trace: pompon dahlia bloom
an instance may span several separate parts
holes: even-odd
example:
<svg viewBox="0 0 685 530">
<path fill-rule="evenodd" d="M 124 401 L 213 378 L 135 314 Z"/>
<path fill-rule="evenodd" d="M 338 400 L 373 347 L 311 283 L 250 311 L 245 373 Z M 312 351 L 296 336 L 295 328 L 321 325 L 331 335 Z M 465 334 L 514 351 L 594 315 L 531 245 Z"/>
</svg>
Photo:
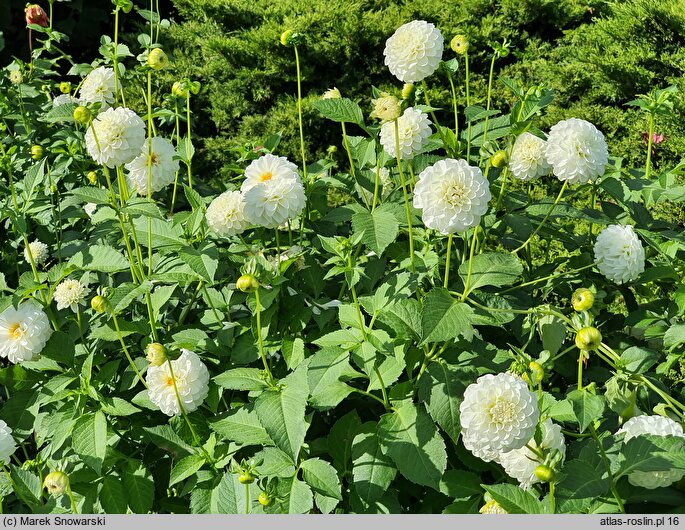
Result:
<svg viewBox="0 0 685 530">
<path fill-rule="evenodd" d="M 197 409 L 208 395 L 209 372 L 197 354 L 189 350 L 181 349 L 182 354 L 178 359 L 170 361 L 173 369 L 173 379 L 168 361 L 159 366 L 149 366 L 146 377 L 146 381 L 148 385 L 150 400 L 158 406 L 162 412 L 170 416 L 181 414 L 181 410 L 174 386 L 175 377 L 176 387 L 185 412 L 191 412 Z"/>
<path fill-rule="evenodd" d="M 672 419 L 656 415 L 650 416 L 635 416 L 627 421 L 615 434 L 625 433 L 624 442 L 640 435 L 645 434 L 660 436 L 666 436 L 670 435 L 685 438 L 682 426 Z M 664 471 L 634 471 L 628 475 L 628 479 L 631 484 L 649 489 L 654 489 L 660 487 L 665 487 L 685 477 L 685 470 L 676 469 Z"/>
<path fill-rule="evenodd" d="M 75 98 L 69 94 L 61 94 L 53 99 L 52 101 L 53 107 L 57 107 L 66 104 L 73 103 L 77 103 L 77 102 L 76 98 Z"/>
<path fill-rule="evenodd" d="M 421 20 L 415 20 L 399 27 L 392 36 L 387 39 L 384 51 L 385 64 L 393 75 L 403 82 L 408 83 L 418 82 L 433 74 L 438 67 L 442 57 L 444 46 L 444 40 L 442 35 L 435 25 Z"/>
<path fill-rule="evenodd" d="M 600 273 L 609 279 L 619 284 L 635 280 L 645 269 L 645 254 L 644 249 L 638 237 L 631 226 L 609 225 L 598 236 L 594 248 L 595 263 Z"/>
<path fill-rule="evenodd" d="M 608 149 L 603 135 L 594 125 L 587 121 L 575 118 L 571 118 L 559 122 L 551 127 L 548 137 L 546 151 L 546 160 L 552 166 L 554 175 L 561 181 L 566 181 L 570 184 L 583 184 L 604 174 L 605 167 L 608 162 Z"/>
<path fill-rule="evenodd" d="M 518 136 L 513 146 L 509 162 L 509 168 L 514 177 L 524 181 L 529 181 L 545 175 L 549 172 L 550 166 L 545 158 L 546 146 L 546 141 L 528 132 L 525 132 Z"/>
<path fill-rule="evenodd" d="M 84 80 L 79 91 L 80 102 L 85 104 L 102 103 L 101 111 L 107 110 L 115 101 L 115 80 L 114 69 L 100 66 L 89 73 Z"/>
<path fill-rule="evenodd" d="M 11 306 L 0 313 L 0 357 L 7 358 L 12 364 L 36 359 L 45 346 L 52 333 L 48 318 L 41 308 L 35 302 L 27 301 L 20 304 L 18 308 Z"/>
<path fill-rule="evenodd" d="M 206 219 L 209 226 L 214 232 L 221 236 L 226 237 L 233 236 L 241 233 L 250 225 L 245 216 L 245 205 L 242 193 L 238 191 L 226 191 L 214 199 L 208 207 L 206 211 Z"/>
<path fill-rule="evenodd" d="M 17 448 L 14 441 L 11 428 L 7 425 L 5 421 L 0 420 L 0 462 L 6 465 L 10 463 L 10 457 L 13 455 Z"/>
<path fill-rule="evenodd" d="M 97 162 L 111 168 L 127 164 L 140 154 L 145 141 L 145 125 L 141 118 L 133 111 L 127 108 L 121 107 L 115 109 L 111 108 L 102 113 L 93 120 L 85 135 L 86 148 L 90 156 Z"/>
<path fill-rule="evenodd" d="M 535 470 L 538 465 L 544 463 L 539 461 L 537 455 L 525 446 L 520 448 L 501 454 L 499 460 L 505 471 L 509 476 L 519 481 L 521 487 L 526 490 L 531 488 L 532 484 L 536 483 L 541 481 L 535 476 Z M 545 453 L 557 450 L 561 455 L 561 459 L 565 458 L 566 450 L 565 439 L 561 431 L 561 426 L 555 424 L 549 419 L 541 423 L 543 438 L 539 446 L 535 441 L 533 436 L 527 443 L 532 447 L 543 450 Z"/>
<path fill-rule="evenodd" d="M 528 386 L 521 378 L 509 373 L 501 373 L 496 375 L 487 374 L 478 378 L 476 382 L 467 387 L 460 408 L 460 420 L 462 428 L 462 436 L 465 447 L 476 456 L 486 461 L 497 461 L 501 453 L 521 448 L 533 437 L 539 418 L 539 410 L 536 396 L 529 390 Z"/>
<path fill-rule="evenodd" d="M 66 279 L 56 286 L 53 297 L 56 303 L 58 310 L 69 308 L 75 313 L 78 312 L 78 305 L 86 305 L 85 297 L 88 291 L 87 287 L 78 281 L 73 279 Z"/>
<path fill-rule="evenodd" d="M 421 150 L 432 133 L 432 131 L 430 127 L 431 123 L 426 114 L 414 108 L 411 107 L 406 109 L 402 115 L 397 120 L 400 149 L 400 158 L 404 160 L 410 159 Z M 385 122 L 381 127 L 380 136 L 380 141 L 385 151 L 395 159 L 396 155 L 395 121 Z"/>
<path fill-rule="evenodd" d="M 414 191 L 413 205 L 422 211 L 422 218 L 426 227 L 435 229 L 445 235 L 465 231 L 479 223 L 481 216 L 486 213 L 491 196 L 489 189 L 489 184 L 478 167 L 469 166 L 465 160 L 443 159 L 425 169 L 420 173 Z"/>
<path fill-rule="evenodd" d="M 28 245 L 28 247 L 24 249 L 24 257 L 26 262 L 30 263 L 31 256 L 35 265 L 37 266 L 41 265 L 46 262 L 49 257 L 49 250 L 48 246 L 40 241 L 36 240 Z"/>
<path fill-rule="evenodd" d="M 245 179 L 240 189 L 244 193 L 256 185 L 261 183 L 272 182 L 278 180 L 290 178 L 300 180 L 297 170 L 297 166 L 286 158 L 267 153 L 251 162 L 245 170 Z"/>
<path fill-rule="evenodd" d="M 243 192 L 245 207 L 245 217 L 251 223 L 268 228 L 276 228 L 282 225 L 287 221 L 300 215 L 305 206 L 306 200 L 303 186 L 298 175 L 298 178 L 290 177 L 275 178 L 254 185 Z"/>
<path fill-rule="evenodd" d="M 177 153 L 170 141 L 160 137 L 154 137 L 151 141 L 151 154 L 147 141 L 143 143 L 142 148 L 137 157 L 125 166 L 128 171 L 127 178 L 128 185 L 137 191 L 140 196 L 147 195 L 148 191 L 148 160 L 151 159 L 151 192 L 157 192 L 174 182 L 176 174 L 179 169 L 179 161 L 174 159 Z"/>
</svg>

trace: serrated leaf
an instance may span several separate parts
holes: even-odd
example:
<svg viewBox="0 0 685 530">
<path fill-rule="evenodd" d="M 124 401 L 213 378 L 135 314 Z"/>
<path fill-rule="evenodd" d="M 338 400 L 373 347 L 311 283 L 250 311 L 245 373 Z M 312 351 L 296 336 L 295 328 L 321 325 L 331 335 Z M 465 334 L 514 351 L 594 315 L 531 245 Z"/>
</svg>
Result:
<svg viewBox="0 0 685 530">
<path fill-rule="evenodd" d="M 178 255 L 182 261 L 186 263 L 204 279 L 209 282 L 213 282 L 218 266 L 218 250 L 212 245 L 206 247 L 201 251 L 187 247 L 179 251 Z"/>
<path fill-rule="evenodd" d="M 211 513 L 228 514 L 236 514 L 245 512 L 245 507 L 246 495 L 245 486 L 239 483 L 237 474 L 225 473 L 221 481 L 212 492 L 211 499 Z"/>
<path fill-rule="evenodd" d="M 473 311 L 468 305 L 453 298 L 445 288 L 435 288 L 426 295 L 421 317 L 423 344 L 430 342 L 441 342 L 455 339 L 461 335 L 470 340 L 473 333 L 471 322 Z"/>
<path fill-rule="evenodd" d="M 10 464 L 10 474 L 12 478 L 14 492 L 25 502 L 30 506 L 36 506 L 40 504 L 41 488 L 42 486 L 39 477 L 28 471 Z"/>
<path fill-rule="evenodd" d="M 86 464 L 100 474 L 106 452 L 107 444 L 107 421 L 105 415 L 99 411 L 94 414 L 87 414 L 81 417 L 74 426 L 72 434 L 72 442 L 74 451 L 81 456 Z"/>
<path fill-rule="evenodd" d="M 363 212 L 357 213 L 352 216 L 352 225 L 353 229 L 356 234 L 363 233 L 362 242 L 377 255 L 381 256 L 383 252 L 396 238 L 399 232 L 399 224 L 395 216 L 390 212 L 383 210 L 382 206 L 371 212 Z"/>
<path fill-rule="evenodd" d="M 303 461 L 300 466 L 303 471 L 303 479 L 311 488 L 315 492 L 338 500 L 342 500 L 340 482 L 336 470 L 330 463 L 318 458 L 313 458 Z"/>
<path fill-rule="evenodd" d="M 36 188 L 43 182 L 45 173 L 44 169 L 45 167 L 46 159 L 44 158 L 38 163 L 34 165 L 27 171 L 23 181 L 24 193 L 24 198 L 26 203 L 30 203 Z"/>
<path fill-rule="evenodd" d="M 305 348 L 304 341 L 298 337 L 293 339 L 284 339 L 282 346 L 282 354 L 287 366 L 290 370 L 294 370 L 305 358 Z"/>
<path fill-rule="evenodd" d="M 77 253 L 69 260 L 68 264 L 83 270 L 94 271 L 109 273 L 119 272 L 130 268 L 129 262 L 122 254 L 112 247 L 103 245 L 93 245 Z"/>
<path fill-rule="evenodd" d="M 281 505 L 285 512 L 289 514 L 304 514 L 309 512 L 313 507 L 313 494 L 309 486 L 295 477 L 290 477 L 283 480 L 279 480 L 278 490 L 279 496 L 284 499 Z"/>
<path fill-rule="evenodd" d="M 104 189 L 91 186 L 85 186 L 87 187 L 82 187 L 71 190 L 71 194 L 84 203 L 105 204 L 109 204 L 109 192 Z"/>
<path fill-rule="evenodd" d="M 196 473 L 205 463 L 205 457 L 201 455 L 190 455 L 178 461 L 171 471 L 169 481 L 169 487 L 170 487 Z"/>
<path fill-rule="evenodd" d="M 247 391 L 257 391 L 266 389 L 268 386 L 262 376 L 264 371 L 256 368 L 236 368 L 224 372 L 213 378 L 215 383 L 224 388 L 232 390 Z"/>
<path fill-rule="evenodd" d="M 145 514 L 152 510 L 154 497 L 154 481 L 148 476 L 149 472 L 142 466 L 132 472 L 127 472 L 122 475 L 122 481 L 125 489 L 128 495 L 128 503 L 129 507 L 134 513 Z"/>
<path fill-rule="evenodd" d="M 604 410 L 605 402 L 602 397 L 586 391 L 575 390 L 568 394 L 567 399 L 571 404 L 574 414 L 579 425 L 579 432 L 584 432 L 590 424 L 601 416 Z"/>
<path fill-rule="evenodd" d="M 348 352 L 337 348 L 324 348 L 311 357 L 308 367 L 308 382 L 311 396 L 310 403 L 314 406 L 320 408 L 332 408 L 336 406 L 354 390 L 343 382 L 362 375 L 350 366 Z"/>
<path fill-rule="evenodd" d="M 668 471 L 678 469 L 685 470 L 685 439 L 679 436 L 638 435 L 625 442 L 621 451 L 622 461 L 619 476 L 629 474 L 635 471 Z"/>
<path fill-rule="evenodd" d="M 222 416 L 208 419 L 211 429 L 225 439 L 244 445 L 273 445 L 273 442 L 257 417 L 257 413 L 244 407 L 240 407 L 235 411 Z"/>
<path fill-rule="evenodd" d="M 372 503 L 381 498 L 385 493 L 397 474 L 397 469 L 391 458 L 383 453 L 377 433 L 377 424 L 370 422 L 364 424 L 352 442 L 352 451 L 354 487 L 359 496 L 368 503 Z"/>
<path fill-rule="evenodd" d="M 541 514 L 545 512 L 543 504 L 531 493 L 511 484 L 498 484 L 491 486 L 482 485 L 483 487 L 492 497 L 497 502 L 510 514 Z"/>
<path fill-rule="evenodd" d="M 111 475 L 106 475 L 103 480 L 99 498 L 105 513 L 124 514 L 127 512 L 128 505 L 126 493 L 123 484 L 119 478 Z"/>
<path fill-rule="evenodd" d="M 512 285 L 523 272 L 523 268 L 521 263 L 517 257 L 511 254 L 498 253 L 494 252 L 487 252 L 474 256 L 471 261 L 471 274 L 467 294 L 476 289 L 486 286 L 499 286 Z M 466 260 L 459 268 L 459 274 L 465 285 L 468 274 L 469 260 Z"/>
<path fill-rule="evenodd" d="M 659 361 L 659 354 L 654 351 L 639 347 L 633 346 L 623 351 L 621 355 L 621 361 L 623 364 L 625 370 L 632 373 L 643 373 L 647 371 Z"/>
<path fill-rule="evenodd" d="M 364 126 L 364 116 L 362 111 L 358 104 L 347 98 L 336 98 L 334 99 L 321 99 L 314 102 L 313 106 L 320 111 L 322 115 L 331 120 L 337 122 L 349 122 Z"/>
<path fill-rule="evenodd" d="M 674 347 L 685 342 L 685 324 L 675 324 L 670 327 L 664 334 L 664 348 L 669 349 Z"/>
</svg>

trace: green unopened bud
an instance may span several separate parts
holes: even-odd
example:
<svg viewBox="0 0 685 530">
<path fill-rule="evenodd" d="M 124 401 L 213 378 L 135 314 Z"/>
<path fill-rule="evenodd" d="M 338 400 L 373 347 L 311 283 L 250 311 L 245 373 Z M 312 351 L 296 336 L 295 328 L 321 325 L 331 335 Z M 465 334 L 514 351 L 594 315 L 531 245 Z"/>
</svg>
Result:
<svg viewBox="0 0 685 530">
<path fill-rule="evenodd" d="M 96 172 L 95 171 L 91 171 L 87 174 L 87 178 L 90 183 L 90 184 L 95 185 L 98 181 L 98 176 Z"/>
<path fill-rule="evenodd" d="M 248 473 L 243 473 L 239 474 L 238 479 L 241 484 L 250 484 L 254 482 L 255 478 L 252 474 Z"/>
<path fill-rule="evenodd" d="M 190 87 L 189 89 L 191 94 L 195 95 L 199 94 L 201 88 L 201 84 L 197 81 L 194 81 L 190 83 Z"/>
<path fill-rule="evenodd" d="M 274 502 L 274 498 L 266 492 L 264 491 L 263 491 L 259 494 L 258 499 L 259 502 L 262 506 L 267 507 L 272 506 Z"/>
<path fill-rule="evenodd" d="M 73 117 L 76 122 L 83 125 L 89 125 L 93 114 L 91 112 L 87 107 L 82 106 L 79 106 L 74 109 Z"/>
<path fill-rule="evenodd" d="M 91 308 L 98 313 L 102 313 L 106 311 L 109 304 L 106 298 L 100 295 L 97 295 L 91 299 Z"/>
<path fill-rule="evenodd" d="M 470 44 L 466 36 L 461 34 L 454 36 L 450 43 L 450 47 L 456 54 L 461 55 L 465 55 L 468 51 Z"/>
<path fill-rule="evenodd" d="M 69 82 L 61 82 L 59 86 L 59 89 L 62 94 L 69 94 L 71 91 L 71 83 Z"/>
<path fill-rule="evenodd" d="M 587 351 L 593 351 L 598 349 L 602 341 L 602 336 L 600 332 L 597 328 L 588 326 L 581 329 L 577 332 L 575 339 L 575 344 L 580 350 Z"/>
<path fill-rule="evenodd" d="M 327 149 L 327 153 L 330 155 L 332 155 L 336 153 L 338 149 L 337 150 L 337 146 L 333 145 L 329 145 Z"/>
<path fill-rule="evenodd" d="M 241 291 L 247 293 L 251 293 L 256 291 L 259 287 L 259 282 L 256 277 L 250 274 L 244 274 L 238 279 L 236 283 L 236 287 Z"/>
<path fill-rule="evenodd" d="M 529 363 L 528 367 L 530 371 L 531 375 L 531 381 L 536 384 L 542 381 L 544 377 L 545 373 L 543 367 L 537 362 L 533 361 Z"/>
<path fill-rule="evenodd" d="M 339 99 L 342 97 L 340 91 L 336 87 L 332 87 L 334 88 L 329 89 L 322 95 L 322 99 Z"/>
<path fill-rule="evenodd" d="M 147 64 L 154 70 L 159 70 L 164 69 L 168 65 L 169 61 L 167 56 L 165 52 L 160 48 L 153 48 L 149 53 L 147 59 Z"/>
<path fill-rule="evenodd" d="M 188 94 L 189 90 L 185 87 L 183 82 L 177 80 L 172 86 L 172 95 L 178 98 L 186 98 Z"/>
<path fill-rule="evenodd" d="M 67 491 L 69 487 L 69 478 L 63 471 L 54 471 L 45 476 L 44 482 L 44 486 L 51 495 L 57 496 L 61 495 Z"/>
<path fill-rule="evenodd" d="M 43 156 L 43 148 L 39 145 L 33 145 L 31 148 L 31 158 L 34 160 L 40 160 Z"/>
<path fill-rule="evenodd" d="M 498 168 L 504 167 L 508 163 L 508 158 L 506 152 L 502 150 L 499 150 L 491 157 L 490 162 L 493 167 Z"/>
<path fill-rule="evenodd" d="M 582 311 L 586 311 L 592 308 L 594 301 L 594 294 L 589 289 L 585 288 L 578 288 L 572 295 L 571 302 L 574 310 L 578 312 Z"/>
<path fill-rule="evenodd" d="M 399 100 L 394 96 L 384 93 L 377 99 L 372 100 L 372 104 L 375 106 L 371 116 L 378 119 L 382 122 L 390 122 L 400 117 L 401 113 L 401 108 Z"/>
<path fill-rule="evenodd" d="M 402 99 L 409 100 L 413 100 L 416 92 L 416 88 L 414 84 L 410 83 L 405 83 L 403 86 L 401 95 Z"/>
<path fill-rule="evenodd" d="M 285 46 L 289 46 L 290 44 L 291 37 L 293 33 L 292 30 L 286 30 L 281 34 L 280 39 L 280 43 Z"/>
<path fill-rule="evenodd" d="M 166 354 L 166 350 L 164 346 L 159 343 L 154 342 L 150 343 L 146 346 L 146 358 L 152 366 L 159 366 L 163 364 L 167 359 Z"/>
<path fill-rule="evenodd" d="M 535 476 L 542 482 L 552 482 L 554 479 L 554 472 L 549 466 L 545 465 L 538 465 L 534 471 Z"/>
</svg>

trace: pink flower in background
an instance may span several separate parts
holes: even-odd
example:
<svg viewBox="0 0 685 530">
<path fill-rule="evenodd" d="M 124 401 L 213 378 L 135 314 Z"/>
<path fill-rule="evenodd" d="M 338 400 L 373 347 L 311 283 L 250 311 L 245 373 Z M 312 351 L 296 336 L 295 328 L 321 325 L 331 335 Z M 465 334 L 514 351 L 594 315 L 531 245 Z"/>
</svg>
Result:
<svg viewBox="0 0 685 530">
<path fill-rule="evenodd" d="M 27 25 L 31 24 L 35 24 L 44 27 L 49 27 L 49 20 L 47 15 L 43 8 L 37 4 L 28 4 L 25 9 L 25 20 Z"/>
<path fill-rule="evenodd" d="M 652 135 L 652 156 L 656 155 L 656 150 L 655 146 L 665 141 L 666 138 L 665 135 L 654 133 Z M 646 146 L 649 144 L 649 133 L 644 131 L 641 136 Z"/>
</svg>

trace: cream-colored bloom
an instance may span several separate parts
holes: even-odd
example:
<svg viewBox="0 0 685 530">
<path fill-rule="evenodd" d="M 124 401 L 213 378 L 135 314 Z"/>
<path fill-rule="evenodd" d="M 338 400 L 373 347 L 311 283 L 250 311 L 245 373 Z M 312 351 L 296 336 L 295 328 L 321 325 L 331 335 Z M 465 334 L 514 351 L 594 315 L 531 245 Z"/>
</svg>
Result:
<svg viewBox="0 0 685 530">
<path fill-rule="evenodd" d="M 244 191 L 245 215 L 249 222 L 258 225 L 269 228 L 277 228 L 288 220 L 299 216 L 304 208 L 306 200 L 302 184 L 298 176 L 297 178 L 291 177 L 275 178 L 256 184 Z"/>
<path fill-rule="evenodd" d="M 280 157 L 267 153 L 251 162 L 245 170 L 245 179 L 240 189 L 244 193 L 256 185 L 262 183 L 272 182 L 283 179 L 295 179 L 299 180 L 299 175 L 297 171 L 297 166 L 291 162 L 285 157 Z"/>
<path fill-rule="evenodd" d="M 371 115 L 372 118 L 376 118 L 383 123 L 393 121 L 401 116 L 401 106 L 397 97 L 384 93 L 378 98 L 372 100 L 373 108 Z"/>
<path fill-rule="evenodd" d="M 546 154 L 546 141 L 528 132 L 525 132 L 518 136 L 513 146 L 509 162 L 509 168 L 513 175 L 517 178 L 524 181 L 529 181 L 547 174 L 550 170 L 550 166 L 545 158 Z"/>
<path fill-rule="evenodd" d="M 0 357 L 7 358 L 12 364 L 36 359 L 45 346 L 52 333 L 48 318 L 41 308 L 34 301 L 27 301 L 20 304 L 18 308 L 11 306 L 0 313 Z"/>
<path fill-rule="evenodd" d="M 75 98 L 69 94 L 61 94 L 53 99 L 52 104 L 53 102 L 53 107 L 58 107 L 58 106 L 70 103 L 77 103 L 77 99 Z"/>
<path fill-rule="evenodd" d="M 115 82 L 114 69 L 101 66 L 88 73 L 81 86 L 79 93 L 81 103 L 88 103 L 92 104 L 98 102 L 102 103 L 101 111 L 107 110 L 115 101 L 115 97 L 114 93 L 115 87 Z"/>
<path fill-rule="evenodd" d="M 673 420 L 662 416 L 653 415 L 651 416 L 635 416 L 629 419 L 617 432 L 617 434 L 625 433 L 624 441 L 626 442 L 635 437 L 645 434 L 660 436 L 676 436 L 681 438 L 685 438 L 682 426 Z M 653 489 L 661 487 L 666 487 L 682 479 L 685 475 L 685 470 L 681 469 L 671 469 L 660 471 L 634 471 L 628 475 L 628 479 L 631 484 L 649 489 Z"/>
<path fill-rule="evenodd" d="M 7 425 L 5 421 L 0 420 L 0 463 L 7 465 L 10 461 L 11 456 L 13 455 L 17 448 L 14 441 L 11 428 Z"/>
<path fill-rule="evenodd" d="M 411 159 L 422 149 L 433 132 L 430 127 L 431 123 L 426 114 L 414 108 L 410 107 L 405 110 L 402 116 L 397 119 L 398 132 L 400 148 L 400 158 L 403 160 Z M 385 123 L 381 126 L 380 137 L 380 142 L 387 153 L 394 158 L 396 157 L 396 146 L 395 121 Z"/>
<path fill-rule="evenodd" d="M 146 379 L 149 389 L 150 400 L 158 406 L 162 412 L 170 416 L 178 415 L 182 413 L 176 393 L 177 389 L 184 411 L 191 412 L 197 409 L 208 395 L 209 371 L 196 353 L 182 348 L 182 354 L 178 359 L 171 361 L 173 372 L 173 378 L 168 361 L 159 366 L 149 366 L 147 372 Z"/>
<path fill-rule="evenodd" d="M 609 225 L 599 234 L 594 246 L 595 263 L 600 273 L 609 279 L 619 284 L 635 280 L 645 270 L 645 254 L 644 249 L 638 237 L 631 226 Z"/>
<path fill-rule="evenodd" d="M 30 263 L 32 257 L 35 265 L 37 266 L 41 265 L 46 262 L 49 257 L 49 249 L 47 245 L 37 240 L 29 244 L 28 248 L 24 248 L 24 258 L 27 263 Z"/>
<path fill-rule="evenodd" d="M 329 89 L 322 95 L 322 99 L 339 99 L 342 97 L 340 91 L 336 87 L 332 87 L 334 88 Z"/>
<path fill-rule="evenodd" d="M 592 123 L 576 118 L 561 121 L 551 127 L 548 137 L 546 149 L 546 160 L 552 166 L 554 175 L 561 181 L 566 181 L 570 184 L 583 184 L 604 174 L 605 168 L 608 162 L 608 149 L 603 135 Z"/>
<path fill-rule="evenodd" d="M 87 287 L 78 281 L 73 279 L 64 279 L 55 289 L 53 297 L 56 303 L 58 310 L 69 308 L 75 313 L 78 312 L 78 306 L 87 304 L 85 298 L 88 291 Z"/>
<path fill-rule="evenodd" d="M 129 163 L 140 154 L 145 141 L 145 125 L 140 117 L 130 109 L 121 107 L 114 109 L 108 109 L 93 120 L 85 135 L 86 148 L 90 156 L 97 162 L 112 168 Z"/>
<path fill-rule="evenodd" d="M 479 223 L 481 217 L 486 213 L 491 196 L 489 189 L 489 184 L 478 167 L 470 166 L 465 160 L 443 159 L 421 172 L 414 190 L 414 206 L 422 211 L 422 218 L 426 227 L 435 229 L 446 235 L 465 231 Z"/>
<path fill-rule="evenodd" d="M 442 58 L 444 46 L 444 40 L 442 35 L 435 25 L 421 20 L 416 20 L 405 24 L 398 28 L 392 36 L 387 39 L 384 51 L 385 64 L 393 75 L 403 82 L 414 83 L 421 81 L 435 72 Z"/>
<path fill-rule="evenodd" d="M 138 156 L 125 166 L 128 171 L 127 178 L 128 186 L 134 189 L 142 196 L 146 196 L 148 191 L 148 161 L 150 161 L 151 185 L 152 192 L 157 192 L 174 182 L 176 174 L 179 170 L 179 161 L 174 159 L 176 155 L 176 150 L 169 140 L 159 137 L 154 137 L 151 141 L 151 153 L 147 142 L 144 143 Z"/>
<path fill-rule="evenodd" d="M 539 419 L 539 410 L 536 396 L 529 390 L 528 386 L 521 378 L 509 373 L 501 373 L 496 375 L 489 374 L 479 377 L 477 381 L 467 387 L 460 408 L 460 419 L 464 444 L 475 455 L 486 461 L 497 460 L 498 454 L 523 447 L 533 435 Z"/>
<path fill-rule="evenodd" d="M 225 237 L 233 236 L 241 233 L 250 225 L 245 216 L 245 205 L 243 196 L 240 191 L 226 191 L 214 199 L 208 207 L 206 211 L 206 219 L 210 228 L 219 235 Z"/>
</svg>

